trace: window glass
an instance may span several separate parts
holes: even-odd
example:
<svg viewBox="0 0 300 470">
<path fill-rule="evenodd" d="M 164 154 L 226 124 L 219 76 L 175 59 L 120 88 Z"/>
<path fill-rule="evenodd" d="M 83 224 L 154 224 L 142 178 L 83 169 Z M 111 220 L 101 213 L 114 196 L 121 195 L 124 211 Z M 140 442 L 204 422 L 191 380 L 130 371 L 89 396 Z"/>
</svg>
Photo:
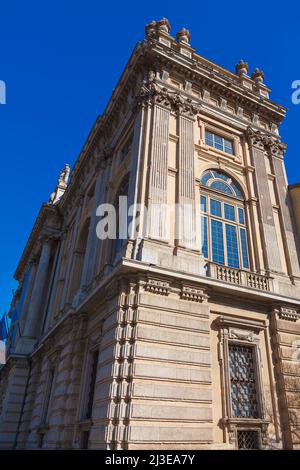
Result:
<svg viewBox="0 0 300 470">
<path fill-rule="evenodd" d="M 201 218 L 201 235 L 202 249 L 202 253 L 205 258 L 208 258 L 208 248 L 207 229 L 207 217 L 203 216 Z"/>
<path fill-rule="evenodd" d="M 224 215 L 225 219 L 233 221 L 235 221 L 235 210 L 234 206 L 230 205 L 226 203 L 224 203 Z"/>
<path fill-rule="evenodd" d="M 221 203 L 221 202 L 211 198 L 210 201 L 210 211 L 211 215 L 214 215 L 220 217 L 222 216 Z"/>
<path fill-rule="evenodd" d="M 222 222 L 212 219 L 211 221 L 212 253 L 212 257 L 213 261 L 220 264 L 224 264 L 224 254 L 223 237 Z"/>
<path fill-rule="evenodd" d="M 238 244 L 237 241 L 237 230 L 235 226 L 228 224 L 226 224 L 226 234 L 227 256 L 227 262 L 229 267 L 238 268 L 239 268 Z"/>
</svg>

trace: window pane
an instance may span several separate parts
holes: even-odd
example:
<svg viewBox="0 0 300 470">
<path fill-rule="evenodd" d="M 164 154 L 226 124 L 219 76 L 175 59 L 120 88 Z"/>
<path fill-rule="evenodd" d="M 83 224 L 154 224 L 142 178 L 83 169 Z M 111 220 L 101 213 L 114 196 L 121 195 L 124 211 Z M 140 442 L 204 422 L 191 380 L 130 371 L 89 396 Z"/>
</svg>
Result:
<svg viewBox="0 0 300 470">
<path fill-rule="evenodd" d="M 201 218 L 201 235 L 202 249 L 202 253 L 205 258 L 208 258 L 208 249 L 207 230 L 207 217 L 203 216 Z"/>
<path fill-rule="evenodd" d="M 212 172 L 208 170 L 204 172 L 201 178 L 201 184 L 205 185 L 206 186 L 209 179 L 213 178 L 213 176 Z"/>
<path fill-rule="evenodd" d="M 224 213 L 225 219 L 233 221 L 235 221 L 235 210 L 234 206 L 230 205 L 225 203 L 224 206 Z"/>
<path fill-rule="evenodd" d="M 225 181 L 227 181 L 229 179 L 228 175 L 225 174 L 218 171 L 214 171 L 212 172 L 215 178 L 221 179 Z"/>
<path fill-rule="evenodd" d="M 213 146 L 213 134 L 209 132 L 206 131 L 205 134 L 205 143 L 210 146 Z"/>
<path fill-rule="evenodd" d="M 206 198 L 205 196 L 201 196 L 200 204 L 201 212 L 205 212 L 207 211 Z"/>
<path fill-rule="evenodd" d="M 212 242 L 212 257 L 213 261 L 220 264 L 224 264 L 224 254 L 223 237 L 222 222 L 214 220 L 211 220 L 211 230 L 212 236 L 211 234 Z"/>
<path fill-rule="evenodd" d="M 226 238 L 227 252 L 228 266 L 231 267 L 235 268 L 239 268 L 238 246 L 237 240 L 237 236 L 236 227 L 232 225 L 226 224 Z"/>
<path fill-rule="evenodd" d="M 240 224 L 245 225 L 245 221 L 244 210 L 241 208 L 239 208 L 238 211 L 239 218 L 239 222 Z"/>
<path fill-rule="evenodd" d="M 233 344 L 229 344 L 229 371 L 231 387 L 231 404 L 233 417 L 240 418 L 260 418 L 258 399 L 257 398 L 257 389 L 255 371 L 254 352 L 253 347 Z"/>
<path fill-rule="evenodd" d="M 221 181 L 214 181 L 210 186 L 210 187 L 218 190 L 226 194 L 228 194 L 232 196 L 233 194 L 229 186 L 228 186 L 224 183 Z"/>
<path fill-rule="evenodd" d="M 233 145 L 231 141 L 224 139 L 224 146 L 225 152 L 230 153 L 228 154 L 233 154 Z"/>
<path fill-rule="evenodd" d="M 210 199 L 210 210 L 211 214 L 216 216 L 220 217 L 222 216 L 221 209 L 221 202 L 213 199 Z"/>
<path fill-rule="evenodd" d="M 242 259 L 243 267 L 247 269 L 248 267 L 249 269 L 249 263 L 247 249 L 247 245 L 246 230 L 242 228 L 240 230 L 241 245 L 242 255 Z"/>
<path fill-rule="evenodd" d="M 220 149 L 218 150 L 223 150 L 223 138 L 217 135 L 214 135 L 215 144 L 215 148 Z"/>
</svg>

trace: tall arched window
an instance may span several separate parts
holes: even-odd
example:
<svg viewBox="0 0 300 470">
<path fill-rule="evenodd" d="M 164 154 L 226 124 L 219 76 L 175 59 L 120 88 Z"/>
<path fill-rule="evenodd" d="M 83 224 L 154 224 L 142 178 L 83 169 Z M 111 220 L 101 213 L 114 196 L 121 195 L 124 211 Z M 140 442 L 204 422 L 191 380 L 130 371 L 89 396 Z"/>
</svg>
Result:
<svg viewBox="0 0 300 470">
<path fill-rule="evenodd" d="M 233 181 L 230 176 L 218 170 L 206 170 L 202 175 L 200 182 L 201 188 L 201 230 L 202 252 L 205 258 L 215 263 L 235 268 L 240 268 L 249 269 L 249 260 L 247 238 L 244 196 L 238 184 Z"/>
</svg>

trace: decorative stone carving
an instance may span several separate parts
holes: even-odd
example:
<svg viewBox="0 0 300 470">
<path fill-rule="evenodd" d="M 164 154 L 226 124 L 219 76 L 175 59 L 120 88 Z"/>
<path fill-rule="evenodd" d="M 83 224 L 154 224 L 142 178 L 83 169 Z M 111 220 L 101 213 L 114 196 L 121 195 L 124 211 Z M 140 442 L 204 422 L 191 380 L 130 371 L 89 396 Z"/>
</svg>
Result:
<svg viewBox="0 0 300 470">
<path fill-rule="evenodd" d="M 259 148 L 262 150 L 266 150 L 273 155 L 282 157 L 286 149 L 286 144 L 277 139 L 270 135 L 265 134 L 261 131 L 257 131 L 250 127 L 248 127 L 247 132 L 247 136 L 250 144 Z"/>
<path fill-rule="evenodd" d="M 178 93 L 169 91 L 166 87 L 160 87 L 155 80 L 155 73 L 151 70 L 146 78 L 143 82 L 136 96 L 136 105 L 139 106 L 152 105 L 156 103 L 176 112 L 192 117 L 196 115 L 200 110 L 201 106 L 189 98 L 184 97 Z"/>
<path fill-rule="evenodd" d="M 60 199 L 64 193 L 67 187 L 70 173 L 70 168 L 68 164 L 66 164 L 64 168 L 61 170 L 56 187 L 54 191 L 50 196 L 50 198 L 49 202 L 52 204 L 56 204 Z"/>
<path fill-rule="evenodd" d="M 144 288 L 147 291 L 157 294 L 165 295 L 168 296 L 170 291 L 170 284 L 167 282 L 155 279 L 148 279 L 148 280 Z"/>
<path fill-rule="evenodd" d="M 183 285 L 181 291 L 181 298 L 185 300 L 198 302 L 202 302 L 207 299 L 207 295 L 203 289 L 195 288 L 188 286 Z"/>
<path fill-rule="evenodd" d="M 241 59 L 239 63 L 236 66 L 236 71 L 237 75 L 241 76 L 243 75 L 247 75 L 249 68 L 248 63 L 245 61 Z"/>
<path fill-rule="evenodd" d="M 295 308 L 293 308 L 285 306 L 282 306 L 277 309 L 276 310 L 277 313 L 279 318 L 285 320 L 295 322 L 299 320 L 300 320 L 300 315 L 299 311 Z"/>
<path fill-rule="evenodd" d="M 237 328 L 231 329 L 230 327 L 229 333 L 229 337 L 232 339 L 236 339 L 240 340 L 253 342 L 253 331 L 248 330 L 236 329 Z"/>
</svg>

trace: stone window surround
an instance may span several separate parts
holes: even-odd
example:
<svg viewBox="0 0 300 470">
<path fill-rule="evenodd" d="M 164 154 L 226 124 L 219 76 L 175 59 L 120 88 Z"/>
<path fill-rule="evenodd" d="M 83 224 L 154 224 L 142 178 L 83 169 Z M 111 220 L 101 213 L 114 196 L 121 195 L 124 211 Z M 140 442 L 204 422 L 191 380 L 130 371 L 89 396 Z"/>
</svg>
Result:
<svg viewBox="0 0 300 470">
<path fill-rule="evenodd" d="M 221 372 L 221 384 L 223 392 L 222 401 L 222 405 L 223 415 L 220 422 L 223 426 L 224 431 L 228 436 L 228 442 L 237 448 L 237 430 L 257 431 L 261 449 L 267 444 L 267 429 L 270 421 L 266 419 L 265 405 L 261 369 L 262 364 L 261 357 L 261 345 L 258 333 L 267 327 L 266 322 L 253 319 L 249 320 L 245 319 L 240 319 L 224 315 L 221 315 L 214 321 L 219 331 L 218 356 Z M 260 418 L 256 419 L 248 418 L 236 418 L 232 416 L 231 403 L 230 383 L 228 353 L 229 353 L 229 343 L 231 343 L 250 346 L 254 348 L 254 356 L 256 364 L 257 395 L 259 399 Z"/>
</svg>

